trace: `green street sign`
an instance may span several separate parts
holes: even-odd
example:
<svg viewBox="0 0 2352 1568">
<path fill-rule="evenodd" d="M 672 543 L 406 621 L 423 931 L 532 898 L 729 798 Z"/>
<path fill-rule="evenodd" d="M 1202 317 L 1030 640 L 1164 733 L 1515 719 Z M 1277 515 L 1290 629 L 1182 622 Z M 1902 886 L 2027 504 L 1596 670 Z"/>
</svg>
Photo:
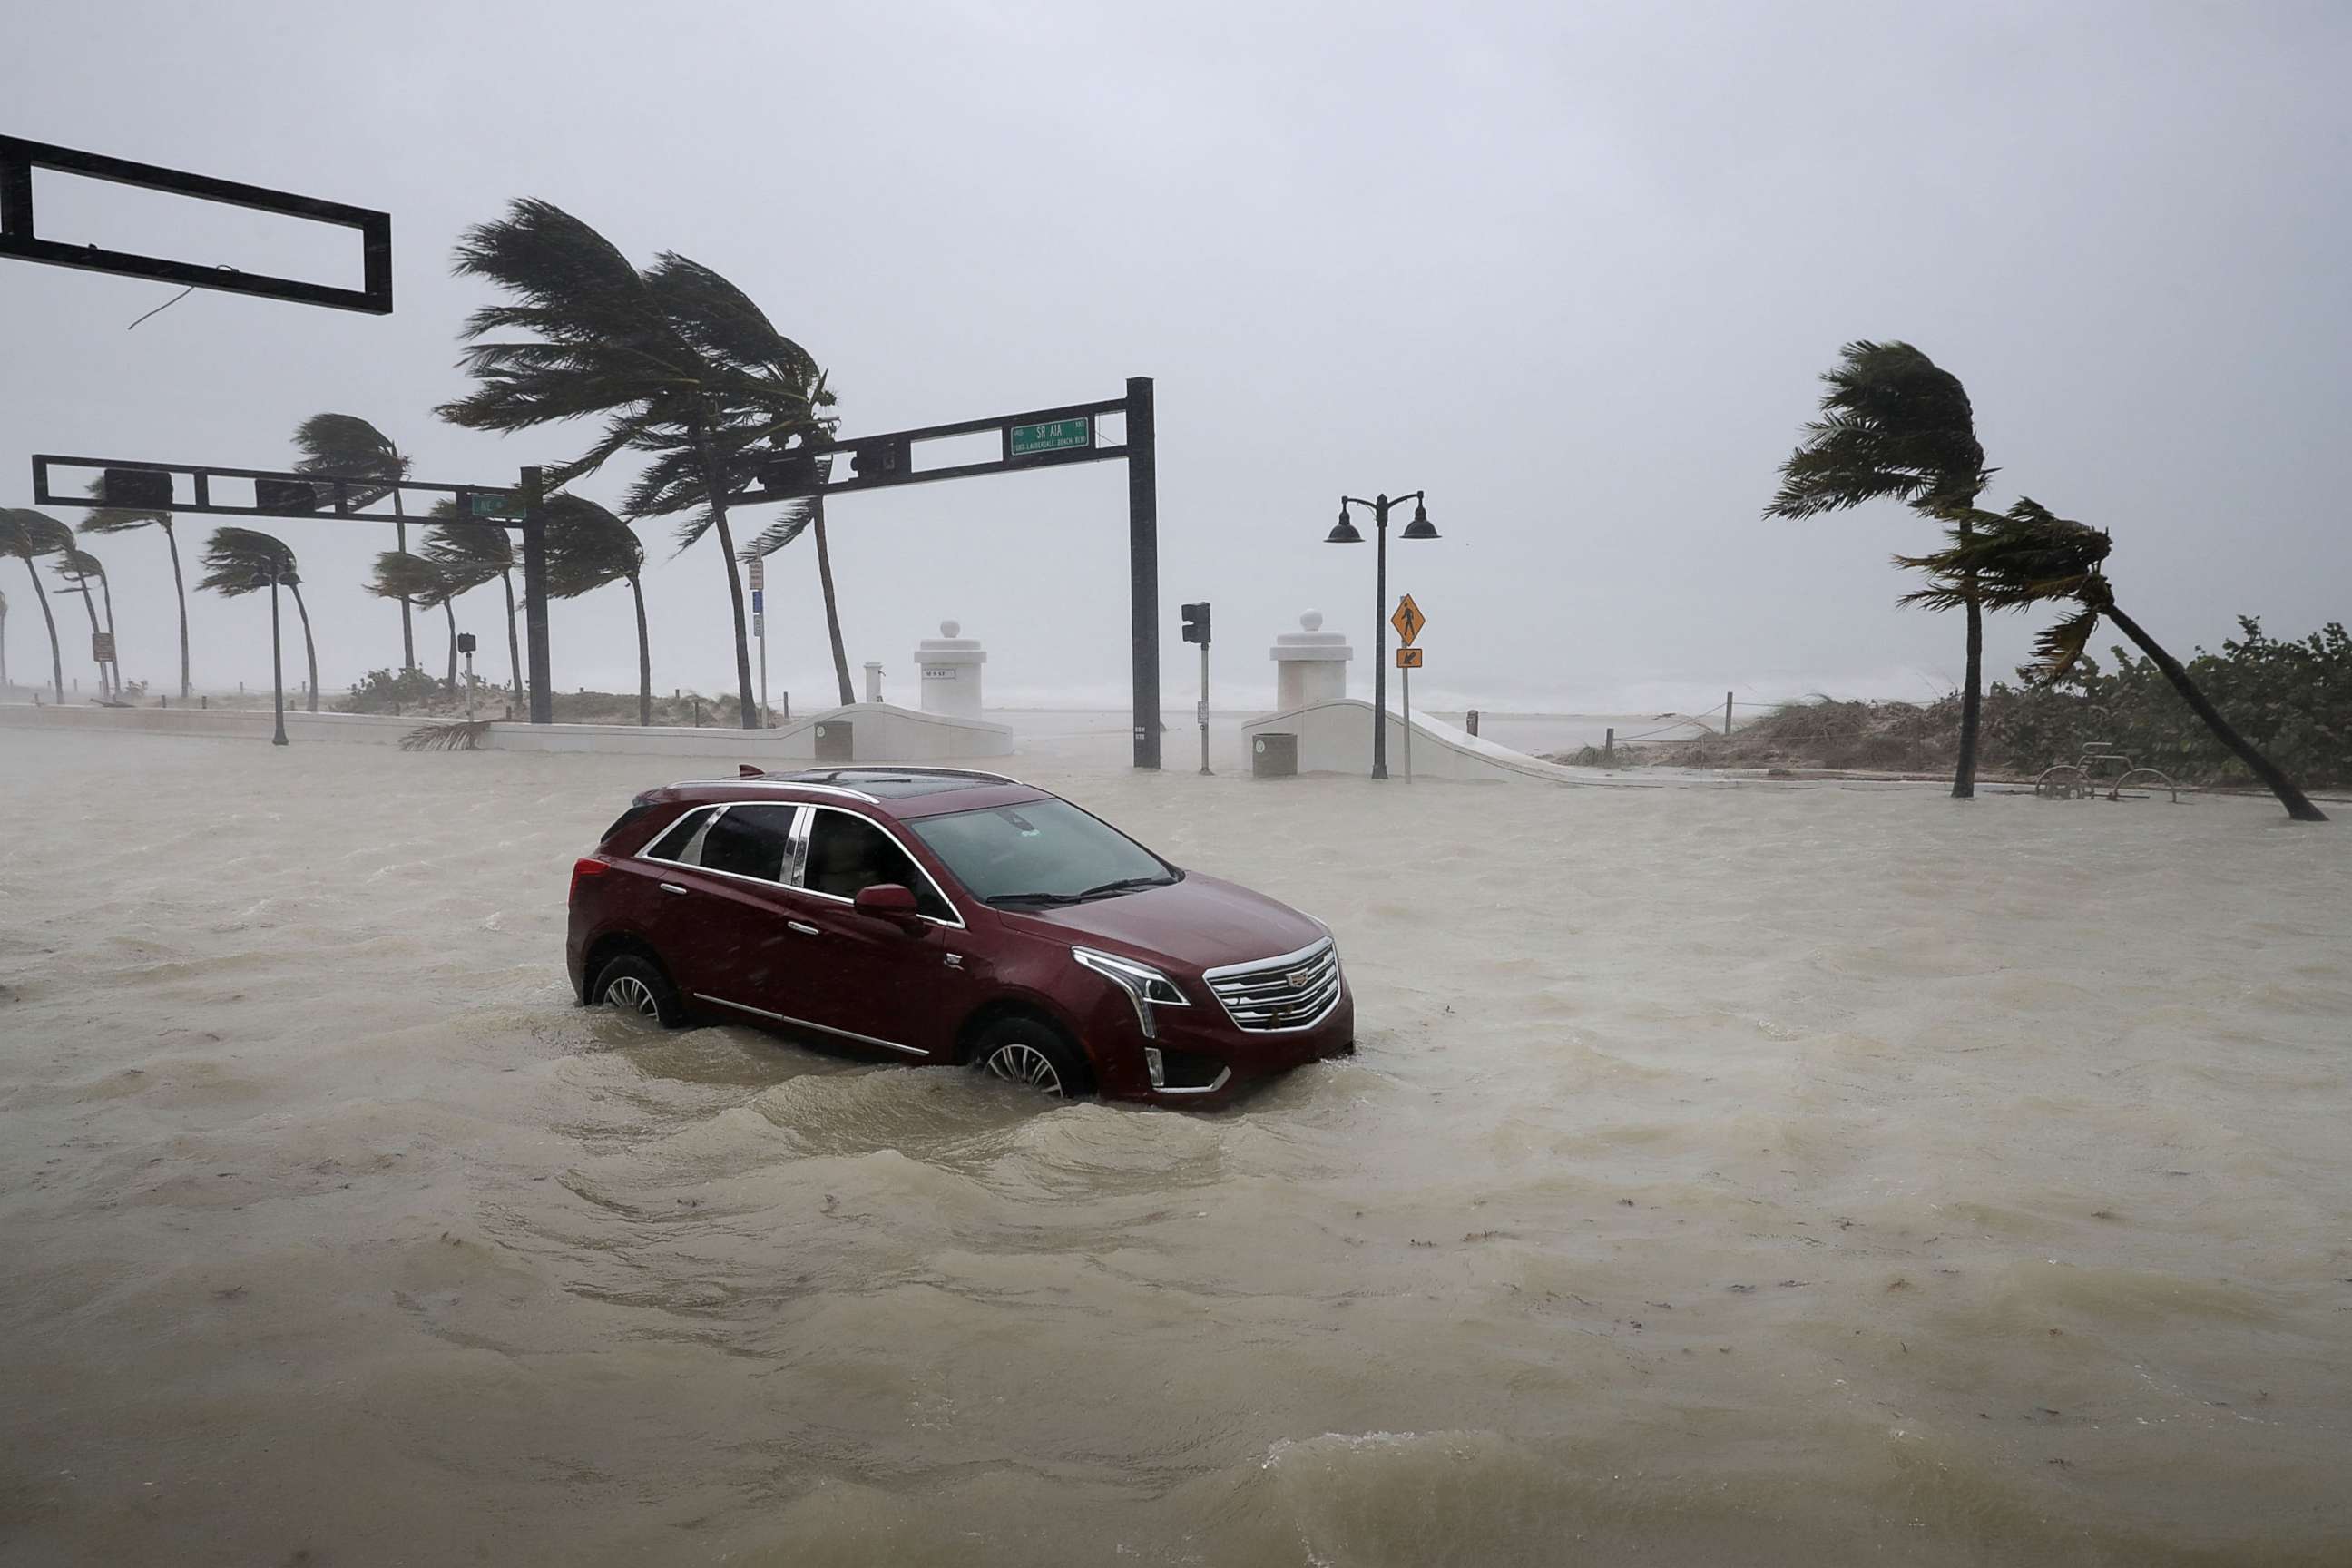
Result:
<svg viewBox="0 0 2352 1568">
<path fill-rule="evenodd" d="M 486 493 L 477 492 L 470 497 L 472 514 L 478 519 L 506 520 L 519 515 L 509 496 L 503 493 Z"/>
<path fill-rule="evenodd" d="M 1010 455 L 1016 456 L 1091 446 L 1092 440 L 1090 417 L 1082 417 L 1011 426 Z"/>
</svg>

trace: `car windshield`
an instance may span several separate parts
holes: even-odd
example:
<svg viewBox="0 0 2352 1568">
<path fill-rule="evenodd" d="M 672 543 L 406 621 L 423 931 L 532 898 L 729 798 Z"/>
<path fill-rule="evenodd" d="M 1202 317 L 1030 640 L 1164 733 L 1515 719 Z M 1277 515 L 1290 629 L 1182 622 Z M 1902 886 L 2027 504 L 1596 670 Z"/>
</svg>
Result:
<svg viewBox="0 0 2352 1568">
<path fill-rule="evenodd" d="M 987 902 L 1073 902 L 1173 882 L 1178 875 L 1155 855 L 1081 809 L 1059 799 L 1048 799 L 1011 805 L 914 818 L 908 825 L 976 898 Z"/>
</svg>

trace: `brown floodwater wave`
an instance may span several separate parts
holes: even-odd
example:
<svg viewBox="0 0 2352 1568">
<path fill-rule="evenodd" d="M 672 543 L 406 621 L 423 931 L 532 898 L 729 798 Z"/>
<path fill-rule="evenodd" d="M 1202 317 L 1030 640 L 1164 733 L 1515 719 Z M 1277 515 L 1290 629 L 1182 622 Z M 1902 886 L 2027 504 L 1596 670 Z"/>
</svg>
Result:
<svg viewBox="0 0 2352 1568">
<path fill-rule="evenodd" d="M 961 1072 L 870 1064 L 725 1026 L 669 1034 L 569 1003 L 560 953 L 568 864 L 658 763 L 0 732 L 0 1558 L 11 1563 L 969 1564 L 2310 1563 L 2352 1563 L 2352 839 L 2247 801 L 2052 803 L 1899 789 L 1574 790 L 1132 775 L 1069 757 L 1030 768 L 1185 864 L 1249 881 L 1332 922 L 1360 997 L 1360 1049 L 1214 1115 L 1044 1103 Z"/>
</svg>

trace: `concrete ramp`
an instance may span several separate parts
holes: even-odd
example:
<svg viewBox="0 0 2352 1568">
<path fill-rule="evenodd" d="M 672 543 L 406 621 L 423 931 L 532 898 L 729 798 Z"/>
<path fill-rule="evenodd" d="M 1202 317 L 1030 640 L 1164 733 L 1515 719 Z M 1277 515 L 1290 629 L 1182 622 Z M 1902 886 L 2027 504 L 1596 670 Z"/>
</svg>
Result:
<svg viewBox="0 0 2352 1568">
<path fill-rule="evenodd" d="M 1411 727 L 1412 770 L 1414 777 L 1471 782 L 1522 779 L 1549 783 L 1608 787 L 1640 788 L 1718 782 L 1706 775 L 1643 775 L 1552 763 L 1473 735 L 1452 724 L 1416 714 Z M 1367 774 L 1371 763 L 1372 705 L 1357 699 L 1331 699 L 1253 719 L 1243 726 L 1245 746 L 1268 731 L 1297 735 L 1300 773 Z M 1401 715 L 1391 709 L 1387 721 L 1387 764 L 1391 777 L 1404 777 L 1407 729 Z"/>
</svg>

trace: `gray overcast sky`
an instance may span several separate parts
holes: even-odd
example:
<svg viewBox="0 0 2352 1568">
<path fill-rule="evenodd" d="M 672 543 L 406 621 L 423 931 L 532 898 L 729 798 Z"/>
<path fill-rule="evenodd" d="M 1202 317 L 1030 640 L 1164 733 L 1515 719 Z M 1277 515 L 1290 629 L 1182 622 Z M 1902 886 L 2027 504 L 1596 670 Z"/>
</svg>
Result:
<svg viewBox="0 0 2352 1568">
<path fill-rule="evenodd" d="M 1430 613 L 1425 702 L 1652 710 L 1811 690 L 1921 697 L 1958 680 L 1959 621 L 1898 609 L 1889 552 L 1923 538 L 1895 509 L 1791 525 L 1757 514 L 1843 341 L 1906 337 L 1966 380 L 2003 503 L 2020 490 L 2115 532 L 2119 596 L 2178 651 L 2226 636 L 2242 611 L 2288 635 L 2344 616 L 2352 576 L 2342 523 L 2352 9 L 2336 5 L 889 5 L 13 4 L 0 69 L 0 130 L 393 211 L 398 313 L 382 319 L 200 293 L 126 333 L 165 287 L 0 262 L 0 504 L 26 504 L 30 449 L 272 467 L 311 411 L 358 412 L 395 436 L 425 478 L 497 479 L 582 443 L 568 428 L 500 441 L 436 424 L 427 410 L 461 389 L 453 332 L 478 290 L 446 276 L 453 237 L 521 194 L 563 205 L 642 261 L 673 247 L 729 274 L 831 370 L 848 433 L 1115 395 L 1130 374 L 1159 380 L 1166 687 L 1190 699 L 1177 602 L 1214 600 L 1221 706 L 1270 699 L 1269 638 L 1313 605 L 1356 635 L 1368 679 L 1371 558 L 1320 543 L 1340 494 L 1428 488 L 1442 542 L 1397 547 L 1391 577 Z M 1126 648 L 1124 470 L 1110 464 L 840 500 L 835 561 L 852 660 L 881 659 L 905 699 L 910 645 L 948 615 L 989 643 L 992 700 L 1122 700 Z M 396 612 L 356 588 L 379 539 L 347 525 L 295 522 L 331 689 L 398 657 Z M 715 543 L 673 560 L 659 523 L 647 525 L 656 685 L 732 685 Z M 160 540 L 98 542 L 114 574 L 128 674 L 170 684 L 173 614 Z M 771 563 L 772 679 L 806 702 L 830 688 L 807 543 Z M 556 609 L 557 684 L 633 687 L 634 637 L 623 589 Z M 267 679 L 263 612 L 205 598 L 194 608 L 199 683 Z M 8 569 L 12 668 L 47 660 L 21 569 Z M 173 224 L 174 255 L 245 243 L 232 226 Z M 1987 667 L 2005 676 L 2034 623 L 2003 617 Z M 494 587 L 458 606 L 498 649 Z M 98 226 L 131 210 L 58 197 L 54 211 Z M 618 472 L 580 487 L 614 500 Z"/>
</svg>

